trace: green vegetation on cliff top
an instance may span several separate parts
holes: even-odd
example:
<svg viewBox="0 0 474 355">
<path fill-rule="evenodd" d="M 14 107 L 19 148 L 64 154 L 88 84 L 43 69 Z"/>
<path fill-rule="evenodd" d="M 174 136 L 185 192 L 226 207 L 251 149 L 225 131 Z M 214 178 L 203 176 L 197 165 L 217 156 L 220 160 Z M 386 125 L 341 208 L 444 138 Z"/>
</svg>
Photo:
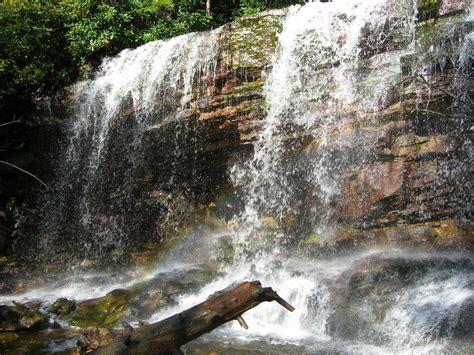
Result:
<svg viewBox="0 0 474 355">
<path fill-rule="evenodd" d="M 153 40 L 162 39 L 193 31 L 199 31 L 216 27 L 241 15 L 245 15 L 271 7 L 284 6 L 302 2 L 298 0 L 120 0 L 0 0 L 0 109 L 3 113 L 3 121 L 9 121 L 16 113 L 17 117 L 28 111 L 35 97 L 47 95 L 78 78 L 84 64 L 97 64 L 102 57 L 115 54 L 125 48 L 134 47 Z M 210 11 L 206 11 L 206 2 L 210 3 Z"/>
</svg>

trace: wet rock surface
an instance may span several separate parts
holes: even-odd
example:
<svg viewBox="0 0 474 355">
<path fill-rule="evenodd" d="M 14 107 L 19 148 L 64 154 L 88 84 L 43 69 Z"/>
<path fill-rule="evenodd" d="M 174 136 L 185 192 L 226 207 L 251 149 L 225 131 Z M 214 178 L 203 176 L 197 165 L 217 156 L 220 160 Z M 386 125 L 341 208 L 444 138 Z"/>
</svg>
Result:
<svg viewBox="0 0 474 355">
<path fill-rule="evenodd" d="M 456 16 L 467 4 L 462 1 L 421 1 L 419 23 L 416 30 L 417 50 L 395 61 L 396 80 L 374 112 L 364 112 L 365 93 L 374 93 L 373 76 L 386 74 L 394 67 L 386 58 L 407 44 L 407 31 L 397 28 L 399 37 L 378 43 L 371 35 L 384 28 L 365 28 L 360 68 L 353 68 L 362 79 L 356 89 L 360 101 L 335 109 L 336 122 L 344 118 L 345 125 L 281 126 L 273 139 L 281 142 L 285 152 L 280 168 L 296 188 L 283 215 L 262 217 L 249 244 L 240 247 L 244 253 L 272 251 L 282 234 L 288 236 L 278 257 L 295 253 L 289 246 L 300 245 L 309 256 L 326 256 L 374 243 L 438 249 L 473 249 L 471 160 L 469 140 L 472 114 L 471 97 L 452 96 L 455 91 L 472 87 L 471 69 L 459 73 L 464 38 L 473 28 L 472 22 L 459 22 Z M 83 219 L 83 209 L 68 209 L 81 198 L 79 190 L 60 203 L 67 207 L 48 220 L 62 225 L 52 234 L 48 224 L 39 234 L 40 216 L 36 207 L 21 206 L 14 228 L 0 229 L 0 293 L 20 293 L 41 285 L 41 280 L 26 287 L 18 273 L 23 270 L 9 254 L 19 252 L 21 260 L 39 273 L 59 272 L 62 267 L 90 269 L 107 266 L 148 265 L 165 256 L 197 222 L 202 222 L 211 209 L 223 222 L 232 218 L 227 198 L 235 188 L 228 172 L 235 162 L 248 160 L 254 150 L 268 109 L 264 89 L 285 10 L 278 10 L 241 19 L 224 27 L 219 35 L 216 68 L 197 73 L 187 95 L 180 86 L 174 99 L 160 103 L 152 121 L 143 126 L 136 118 L 131 96 L 124 103 L 102 148 L 106 158 L 94 183 L 88 186 L 84 177 L 71 177 L 94 192 L 89 205 L 95 212 Z M 472 352 L 473 318 L 472 274 L 474 267 L 470 258 L 430 257 L 409 258 L 376 256 L 366 258 L 334 280 L 329 277 L 320 282 L 329 289 L 333 311 L 327 325 L 330 336 L 358 341 L 370 338 L 374 344 L 416 344 L 449 337 L 462 340 L 460 354 Z M 215 269 L 205 267 L 170 273 L 162 272 L 142 282 L 113 289 L 87 300 L 59 299 L 43 307 L 0 305 L 0 353 L 74 350 L 79 336 L 70 326 L 115 328 L 122 319 L 131 322 L 147 319 L 158 310 L 174 304 L 183 293 L 194 292 L 216 276 Z M 310 353 L 349 353 L 353 350 L 340 343 L 313 348 L 288 344 L 272 345 L 265 341 L 233 345 L 211 336 L 186 347 L 190 353 L 222 352 L 229 353 L 298 353 L 307 349 Z M 342 64 L 329 57 L 327 62 L 313 63 L 307 88 L 328 87 L 310 100 L 307 109 L 314 114 L 327 113 L 332 88 L 326 76 L 329 70 Z M 336 178 L 336 193 L 326 202 L 307 173 L 321 156 L 331 163 L 329 175 Z M 236 250 L 229 238 L 221 238 L 215 262 L 231 266 Z M 53 99 L 51 116 L 68 116 L 66 93 L 65 97 Z M 97 346 L 110 335 L 108 331 L 95 328 L 86 334 Z M 40 268 L 28 257 L 42 253 L 55 256 Z M 50 128 L 37 137 L 57 138 L 58 123 L 54 118 Z M 323 221 L 332 223 L 328 238 L 312 227 Z M 453 300 L 450 311 L 441 308 L 437 295 Z M 427 330 L 421 321 L 433 313 L 438 316 Z M 48 139 L 30 145 L 44 147 L 43 154 L 50 156 Z M 375 70 L 372 76 L 363 73 L 382 62 L 389 70 Z M 85 142 L 81 160 L 91 156 L 91 147 Z M 142 144 L 139 160 L 127 155 Z M 396 332 L 398 325 L 415 331 Z M 32 241 L 41 241 L 41 253 Z M 24 166 L 41 165 L 41 159 Z M 34 171 L 50 170 L 49 164 Z M 434 283 L 435 289 L 420 289 Z M 280 259 L 271 265 L 281 268 Z M 130 166 L 139 167 L 132 175 Z"/>
<path fill-rule="evenodd" d="M 64 354 L 73 354 L 78 353 L 79 349 L 76 345 L 80 335 L 77 330 L 67 329 L 49 329 L 40 331 L 30 332 L 0 333 L 0 350 L 4 355 L 29 354 L 47 353 Z"/>
<path fill-rule="evenodd" d="M 109 292 L 104 296 L 91 299 L 77 301 L 66 298 L 60 298 L 52 303 L 45 302 L 21 303 L 15 302 L 14 306 L 0 305 L 0 352 L 7 354 L 13 354 L 17 351 L 29 352 L 40 351 L 72 351 L 76 348 L 77 342 L 82 340 L 91 346 L 99 347 L 110 340 L 113 335 L 111 330 L 118 327 L 122 327 L 121 321 L 134 322 L 145 321 L 161 309 L 175 305 L 179 296 L 185 293 L 194 292 L 215 277 L 215 272 L 203 266 L 198 266 L 171 271 L 160 272 L 153 276 L 132 284 L 126 289 L 116 289 Z M 106 281 L 97 276 L 97 283 Z"/>
<path fill-rule="evenodd" d="M 129 301 L 130 291 L 121 289 L 117 289 L 108 293 L 106 296 L 99 298 L 85 301 L 79 304 L 73 312 L 62 317 L 65 320 L 72 325 L 81 327 L 83 328 L 91 326 L 110 326 L 116 323 L 123 317 Z"/>
<path fill-rule="evenodd" d="M 51 206 L 65 206 L 57 216 L 38 217 L 42 212 L 35 208 L 24 210 L 23 225 L 14 242 L 0 232 L 0 249 L 7 248 L 26 262 L 32 254 L 54 254 L 57 266 L 72 258 L 82 259 L 84 241 L 93 246 L 90 250 L 100 250 L 100 257 L 88 256 L 90 267 L 102 268 L 108 264 L 145 264 L 160 258 L 186 234 L 187 227 L 200 219 L 209 205 L 231 193 L 235 187 L 229 176 L 230 168 L 250 157 L 268 109 L 264 89 L 287 8 L 245 17 L 223 27 L 213 48 L 217 56 L 214 65 L 194 74 L 191 88 L 177 87 L 175 95 L 163 97 L 149 121 L 141 126 L 137 119 L 141 107 L 133 107 L 132 97 L 124 99 L 108 135 L 114 138 L 104 141 L 103 153 L 107 156 L 97 173 L 102 178 L 93 184 L 89 203 L 94 212 L 85 219 L 73 206 L 80 197 L 82 186 L 73 192 L 66 201 L 51 199 Z M 387 75 L 397 65 L 402 74 L 381 100 L 378 110 L 364 118 L 356 115 L 364 109 L 363 99 L 351 105 L 335 107 L 336 114 L 349 123 L 344 127 L 313 127 L 310 132 L 297 125 L 281 127 L 279 138 L 288 147 L 283 170 L 294 171 L 295 184 L 301 186 L 291 202 L 284 228 L 296 231 L 301 242 L 313 232 L 310 226 L 316 224 L 310 212 L 322 205 L 319 191 L 312 191 L 311 182 L 298 180 L 311 167 L 308 161 L 322 154 L 334 160 L 344 157 L 335 171 L 341 193 L 331 199 L 328 219 L 355 232 L 349 235 L 370 236 L 387 227 L 403 230 L 423 224 L 455 220 L 460 232 L 451 234 L 451 244 L 472 247 L 472 233 L 466 221 L 470 215 L 469 153 L 466 145 L 470 113 L 463 104 L 469 97 L 459 99 L 452 95 L 458 85 L 470 86 L 472 80 L 454 82 L 454 78 L 467 73 L 457 73 L 460 63 L 459 52 L 464 43 L 466 33 L 472 32 L 472 21 L 461 21 L 459 16 L 468 6 L 466 1 L 421 1 L 419 5 L 419 19 L 415 34 L 417 42 L 416 52 L 402 56 L 399 63 L 384 63 L 384 56 L 395 55 L 413 39 L 409 29 L 396 27 L 390 23 L 365 29 L 361 40 L 361 81 L 356 88 L 361 97 L 373 90 L 374 76 Z M 44 105 L 49 109 L 44 113 L 45 133 L 37 136 L 45 156 L 52 157 L 51 149 L 58 144 L 48 143 L 47 136 L 58 142 L 58 124 L 71 114 L 75 89 L 69 88 L 60 92 Z M 341 63 L 330 63 L 312 63 L 312 76 L 305 84 L 307 88 L 326 87 L 309 101 L 307 109 L 315 114 L 327 111 L 333 83 L 327 81 L 328 69 Z M 49 240 L 41 253 L 37 253 L 31 240 Z M 388 69 L 375 69 L 372 76 L 366 74 L 367 67 L 375 67 L 382 62 Z M 91 155 L 91 145 L 85 141 L 81 158 Z M 131 159 L 138 139 L 145 149 Z M 67 187 L 53 186 L 57 196 Z M 88 179 L 74 175 L 80 186 Z M 41 169 L 52 171 L 47 163 Z M 129 166 L 140 166 L 133 172 Z M 342 237 L 335 233 L 334 240 Z M 64 235 L 70 236 L 65 244 Z"/>
<path fill-rule="evenodd" d="M 70 300 L 66 298 L 59 298 L 48 308 L 48 312 L 61 316 L 67 315 L 74 311 L 77 307 L 76 302 L 72 300 Z"/>
<path fill-rule="evenodd" d="M 93 350 L 109 344 L 113 341 L 113 335 L 107 328 L 101 328 L 91 327 L 85 329 L 81 335 L 80 340 L 79 338 L 78 344 L 82 346 L 87 343 L 87 348 Z"/>
<path fill-rule="evenodd" d="M 42 315 L 38 310 L 16 302 L 15 306 L 0 305 L 0 332 L 13 332 L 30 329 L 37 328 L 41 326 L 46 320 L 45 316 Z"/>
<path fill-rule="evenodd" d="M 468 287 L 471 291 L 470 294 L 453 301 L 459 303 L 448 312 L 436 308 L 445 301 L 442 297 L 457 297 L 456 284 L 449 284 L 463 281 L 455 279 L 458 272 L 474 272 L 474 265 L 470 257 L 461 257 L 454 259 L 447 257 L 420 256 L 416 258 L 394 257 L 373 256 L 364 260 L 353 269 L 344 273 L 333 287 L 334 312 L 329 321 L 330 334 L 347 339 L 375 339 L 382 344 L 390 343 L 399 334 L 398 330 L 383 327 L 389 325 L 392 317 L 395 325 L 395 319 L 406 317 L 408 322 L 421 322 L 414 333 L 419 333 L 420 341 L 428 337 L 432 339 L 447 337 L 472 337 L 472 327 L 465 311 L 471 309 L 474 298 L 474 291 L 472 284 L 472 277 L 465 282 L 471 283 Z M 429 329 L 424 329 L 422 319 L 432 312 L 439 318 Z M 440 282 L 440 287 L 432 293 L 423 289 L 426 284 Z M 407 306 L 402 304 L 410 297 L 416 300 L 413 305 Z M 454 288 L 453 292 L 444 294 L 450 287 Z M 408 339 L 410 335 L 403 335 Z"/>
</svg>

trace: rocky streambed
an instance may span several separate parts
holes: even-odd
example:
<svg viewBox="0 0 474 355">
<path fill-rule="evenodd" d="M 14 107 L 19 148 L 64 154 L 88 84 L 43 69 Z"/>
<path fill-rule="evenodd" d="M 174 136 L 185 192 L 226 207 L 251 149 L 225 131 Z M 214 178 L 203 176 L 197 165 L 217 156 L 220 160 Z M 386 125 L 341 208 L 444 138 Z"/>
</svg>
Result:
<svg viewBox="0 0 474 355">
<path fill-rule="evenodd" d="M 83 330 L 88 327 L 107 328 L 121 327 L 121 321 L 133 322 L 145 321 L 161 309 L 177 304 L 179 296 L 185 293 L 196 291 L 215 276 L 215 272 L 202 265 L 189 265 L 152 273 L 136 272 L 126 276 L 114 274 L 88 274 L 75 277 L 71 275 L 66 280 L 59 275 L 42 281 L 45 285 L 14 296 L 0 296 L 2 304 L 0 308 L 0 351 L 4 354 L 47 352 L 59 352 L 72 353 L 79 349 L 77 343 Z"/>
<path fill-rule="evenodd" d="M 2 297 L 0 332 L 0 350 L 5 354 L 46 352 L 75 353 L 80 351 L 77 343 L 85 329 L 90 326 L 101 328 L 105 338 L 113 328 L 122 328 L 121 320 L 136 326 L 139 322 L 153 322 L 203 301 L 207 296 L 234 281 L 244 279 L 259 279 L 293 301 L 297 309 L 294 314 L 287 314 L 271 304 L 262 305 L 246 313 L 245 318 L 251 329 L 247 331 L 237 325 L 226 325 L 212 333 L 190 343 L 184 347 L 186 354 L 199 354 L 217 352 L 236 354 L 252 351 L 259 353 L 365 353 L 413 351 L 423 353 L 442 351 L 465 354 L 473 349 L 472 336 L 474 332 L 474 259 L 471 254 L 451 251 L 428 252 L 378 247 L 357 251 L 343 252 L 329 258 L 309 259 L 289 259 L 285 264 L 286 274 L 280 276 L 255 270 L 224 276 L 204 265 L 191 265 L 159 270 L 144 276 L 138 273 L 132 278 L 124 278 L 117 275 L 92 275 L 59 281 L 48 286 L 21 294 Z"/>
</svg>

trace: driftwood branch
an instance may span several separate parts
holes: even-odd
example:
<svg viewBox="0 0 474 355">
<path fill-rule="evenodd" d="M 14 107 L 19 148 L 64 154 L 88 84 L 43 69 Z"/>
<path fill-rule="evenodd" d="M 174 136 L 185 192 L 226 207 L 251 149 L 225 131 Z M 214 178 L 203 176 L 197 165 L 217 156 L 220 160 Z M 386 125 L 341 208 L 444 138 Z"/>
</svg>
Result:
<svg viewBox="0 0 474 355">
<path fill-rule="evenodd" d="M 288 310 L 293 311 L 293 307 L 279 296 L 272 288 L 263 288 L 259 281 L 238 283 L 212 295 L 204 302 L 156 323 L 141 326 L 135 329 L 127 323 L 123 323 L 125 329 L 119 333 L 107 335 L 105 341 L 96 338 L 100 333 L 98 328 L 88 328 L 81 337 L 80 344 L 85 350 L 95 350 L 93 354 L 167 354 L 180 353 L 181 346 L 198 337 L 213 330 L 226 322 L 237 320 L 242 327 L 247 330 L 248 326 L 242 316 L 243 313 L 263 302 L 275 301 Z"/>
</svg>

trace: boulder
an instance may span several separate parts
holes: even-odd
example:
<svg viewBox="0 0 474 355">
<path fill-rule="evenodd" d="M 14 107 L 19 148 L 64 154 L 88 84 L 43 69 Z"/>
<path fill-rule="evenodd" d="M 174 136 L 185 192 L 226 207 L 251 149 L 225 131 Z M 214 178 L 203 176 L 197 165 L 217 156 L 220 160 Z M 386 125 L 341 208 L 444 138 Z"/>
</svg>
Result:
<svg viewBox="0 0 474 355">
<path fill-rule="evenodd" d="M 462 305 L 460 312 L 459 311 L 460 316 L 456 325 L 452 330 L 452 336 L 460 338 L 467 337 L 474 338 L 474 297 L 471 297 L 467 302 Z"/>
<path fill-rule="evenodd" d="M 0 305 L 0 332 L 13 332 L 35 328 L 41 325 L 46 319 L 39 311 L 22 304 L 14 303 L 14 306 Z"/>
<path fill-rule="evenodd" d="M 69 314 L 72 312 L 77 308 L 76 303 L 74 300 L 70 300 L 66 298 L 59 298 L 50 306 L 48 310 L 49 312 L 60 316 L 64 316 Z"/>
<path fill-rule="evenodd" d="M 89 327 L 94 326 L 98 327 L 107 326 L 112 326 L 122 318 L 129 308 L 129 300 L 131 293 L 130 291 L 122 289 L 117 289 L 107 294 L 106 296 L 85 301 L 78 304 L 76 310 L 61 318 L 67 321 L 72 325 L 82 327 Z"/>
<path fill-rule="evenodd" d="M 84 330 L 78 342 L 79 345 L 87 344 L 87 347 L 92 350 L 108 345 L 113 342 L 113 335 L 111 331 L 105 328 L 88 327 L 88 328 Z"/>
</svg>

